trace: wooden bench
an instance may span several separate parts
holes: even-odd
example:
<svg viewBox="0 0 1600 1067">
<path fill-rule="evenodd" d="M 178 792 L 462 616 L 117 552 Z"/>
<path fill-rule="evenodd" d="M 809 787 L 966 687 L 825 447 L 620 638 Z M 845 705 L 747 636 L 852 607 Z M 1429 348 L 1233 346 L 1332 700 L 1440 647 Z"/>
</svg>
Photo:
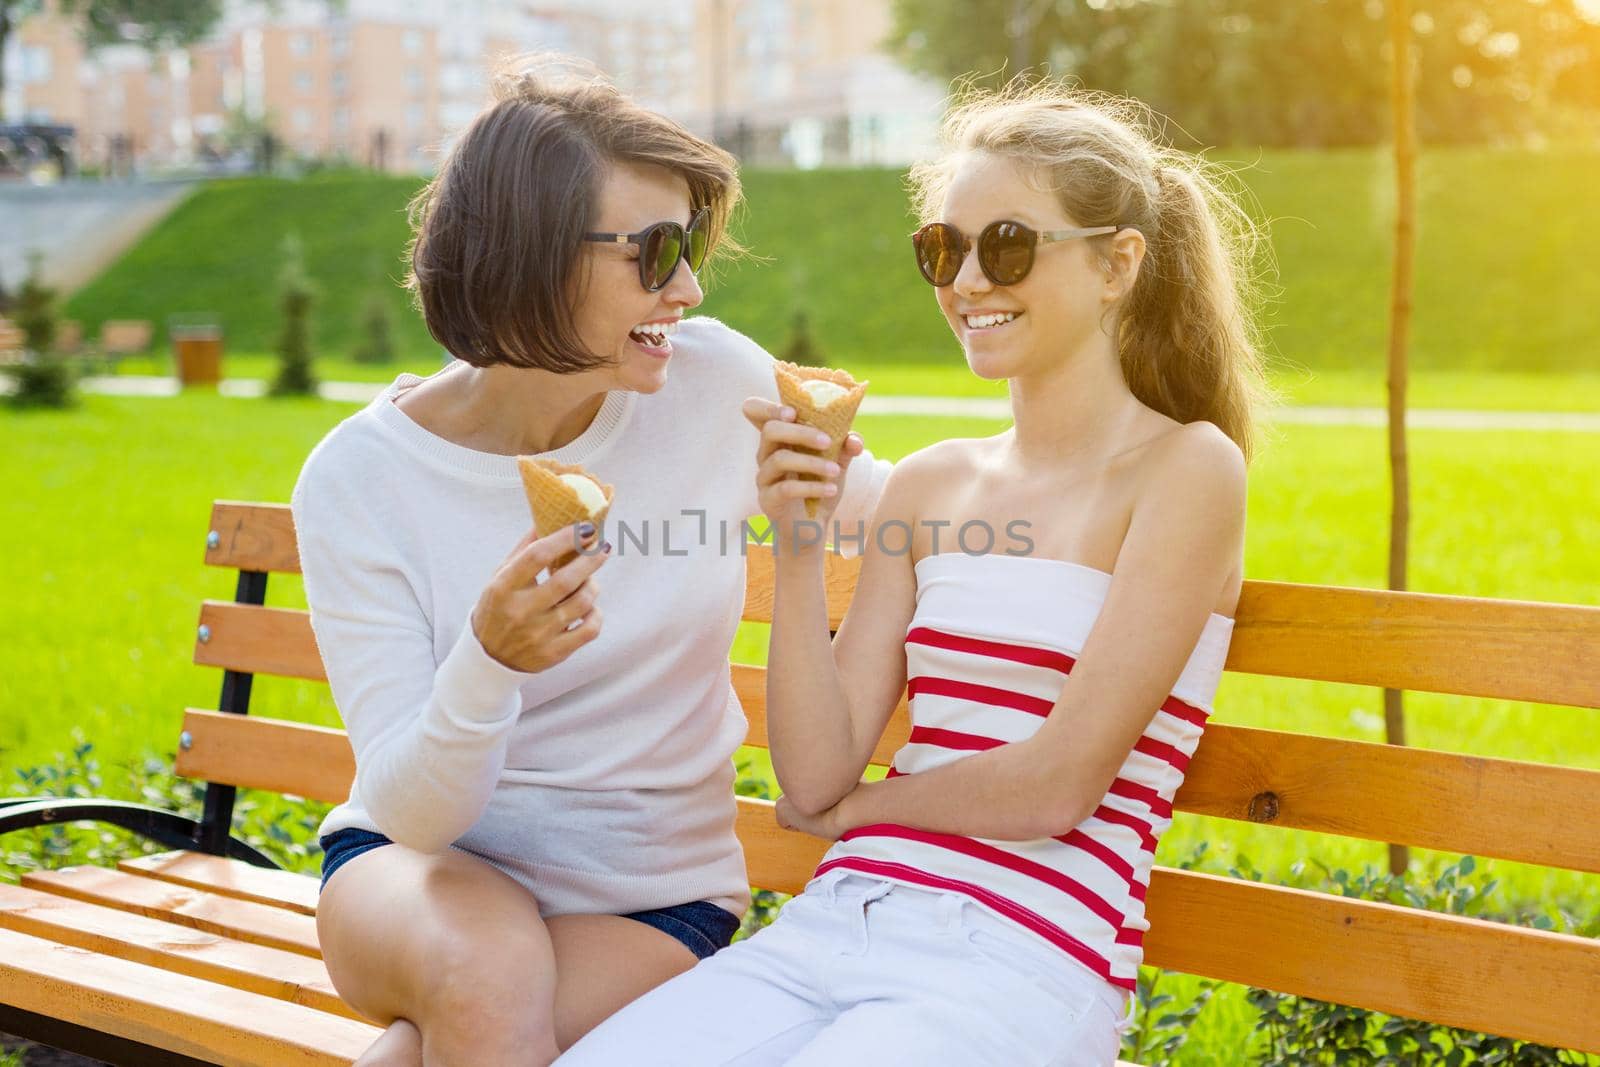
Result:
<svg viewBox="0 0 1600 1067">
<path fill-rule="evenodd" d="M 24 354 L 25 332 L 9 319 L 0 315 L 0 364 L 16 363 L 22 361 Z"/>
<path fill-rule="evenodd" d="M 102 323 L 99 336 L 98 350 L 101 355 L 110 358 L 142 354 L 149 350 L 153 337 L 153 324 L 146 320 L 108 320 Z"/>
<path fill-rule="evenodd" d="M 0 886 L 0 1030 L 126 1064 L 345 1064 L 379 1033 L 339 1001 L 320 959 L 314 924 L 317 881 L 278 869 L 227 834 L 236 788 L 265 789 L 332 802 L 344 799 L 353 774 L 352 752 L 341 731 L 246 715 L 255 674 L 325 680 L 306 613 L 264 606 L 267 575 L 299 571 L 291 514 L 284 506 L 217 503 L 207 538 L 206 563 L 239 570 L 236 600 L 202 604 L 193 659 L 224 670 L 219 710 L 186 711 L 176 761 L 179 773 L 209 782 L 200 823 L 137 805 L 87 800 L 10 801 L 0 808 L 0 830 L 93 818 L 133 827 L 174 850 L 105 867 L 27 874 L 21 886 Z M 1600 1053 L 1600 941 L 1205 874 L 1157 867 L 1149 891 L 1146 961 L 1155 966 L 1563 1047 Z M 1600 873 L 1600 836 L 1592 828 L 1600 803 L 1600 772 L 1212 724 L 1176 800 L 1180 811 Z M 1600 609 L 1252 581 L 1243 589 L 1229 671 L 1592 707 L 1600 706 Z M 806 881 L 827 843 L 779 830 L 769 802 L 740 798 L 737 819 L 753 885 L 793 893 Z M 751 549 L 745 620 L 770 621 L 773 577 L 770 552 Z M 735 665 L 733 680 L 750 717 L 750 743 L 765 745 L 763 669 Z M 837 625 L 853 589 L 857 564 L 829 559 L 829 610 Z M 903 705 L 873 759 L 885 764 L 909 731 Z"/>
<path fill-rule="evenodd" d="M 84 337 L 81 323 L 76 320 L 62 320 L 58 323 L 53 347 L 57 354 L 67 356 L 78 356 L 84 351 Z"/>
<path fill-rule="evenodd" d="M 83 345 L 80 341 L 80 349 L 85 356 L 99 364 L 106 373 L 115 373 L 124 357 L 144 355 L 150 350 L 154 337 L 154 324 L 147 320 L 106 320 L 101 324 L 98 336 L 92 345 Z"/>
</svg>

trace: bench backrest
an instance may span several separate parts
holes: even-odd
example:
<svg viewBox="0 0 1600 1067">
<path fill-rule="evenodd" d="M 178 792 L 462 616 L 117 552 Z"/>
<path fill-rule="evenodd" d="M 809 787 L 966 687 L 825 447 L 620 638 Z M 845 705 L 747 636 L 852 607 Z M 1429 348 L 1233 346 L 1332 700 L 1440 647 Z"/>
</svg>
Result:
<svg viewBox="0 0 1600 1067">
<path fill-rule="evenodd" d="M 1600 1053 L 1600 941 L 1232 878 L 1157 867 L 1148 891 L 1145 960 L 1150 965 L 1561 1047 Z M 1211 723 L 1174 804 L 1181 812 L 1599 873 L 1600 772 Z M 1241 597 L 1226 669 L 1235 672 L 1600 708 L 1600 608 L 1248 581 Z M 258 606 L 266 574 L 299 572 L 296 539 L 288 507 L 221 502 L 213 510 L 205 561 L 241 571 L 241 602 L 204 603 L 194 662 L 223 668 L 234 681 L 257 673 L 326 680 L 306 612 Z M 355 767 L 342 731 L 210 711 L 188 711 L 176 769 L 187 776 L 335 802 L 345 800 Z M 738 822 L 752 885 L 794 893 L 808 880 L 827 843 L 778 829 L 769 802 L 740 798 Z M 750 547 L 744 620 L 771 622 L 774 574 L 770 550 Z M 732 678 L 750 720 L 749 745 L 766 746 L 764 667 L 735 664 Z M 836 628 L 853 592 L 859 562 L 828 557 L 828 611 Z M 910 731 L 904 699 L 872 760 L 886 765 Z"/>
<path fill-rule="evenodd" d="M 144 353 L 150 346 L 153 334 L 152 322 L 143 320 L 107 320 L 101 325 L 100 348 L 104 355 L 128 355 Z"/>
<path fill-rule="evenodd" d="M 83 335 L 81 323 L 75 320 L 63 320 L 58 323 L 54 341 L 54 349 L 59 353 L 71 355 L 78 353 L 82 346 L 83 340 Z"/>
</svg>

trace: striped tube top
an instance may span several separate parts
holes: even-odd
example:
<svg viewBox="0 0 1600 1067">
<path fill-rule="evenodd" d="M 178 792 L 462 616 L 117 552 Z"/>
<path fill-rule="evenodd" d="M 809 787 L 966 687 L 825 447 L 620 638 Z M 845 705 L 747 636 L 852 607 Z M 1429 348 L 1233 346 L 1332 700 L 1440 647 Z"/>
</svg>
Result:
<svg viewBox="0 0 1600 1067">
<path fill-rule="evenodd" d="M 1131 991 L 1135 986 L 1145 930 L 1144 902 L 1159 838 L 1171 824 L 1172 802 L 1209 717 L 1233 631 L 1233 620 L 1213 612 L 1171 693 L 1132 750 L 1096 810 L 1078 826 L 1055 837 L 1026 841 L 1004 841 L 924 831 L 893 824 L 862 826 L 847 833 L 825 854 L 817 875 L 842 868 L 891 881 L 956 892 L 1064 952 L 1109 982 Z M 1030 738 L 1051 711 L 1104 603 L 1112 576 L 1083 564 L 1034 557 L 940 553 L 917 562 L 917 605 L 906 639 L 911 736 L 894 757 L 890 776 L 919 773 L 979 751 Z"/>
</svg>

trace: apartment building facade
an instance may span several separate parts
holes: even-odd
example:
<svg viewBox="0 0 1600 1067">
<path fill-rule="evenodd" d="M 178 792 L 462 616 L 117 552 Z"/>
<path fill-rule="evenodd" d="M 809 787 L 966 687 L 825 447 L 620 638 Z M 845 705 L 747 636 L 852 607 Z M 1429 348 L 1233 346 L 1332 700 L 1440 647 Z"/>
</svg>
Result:
<svg viewBox="0 0 1600 1067">
<path fill-rule="evenodd" d="M 210 39 L 196 46 L 152 55 L 132 45 L 85 51 L 72 20 L 48 13 L 25 21 L 7 52 L 6 114 L 13 120 L 73 125 L 80 161 L 92 167 L 161 167 L 217 158 L 251 133 L 271 132 L 271 145 L 283 155 L 354 163 L 395 171 L 428 171 L 486 99 L 490 72 L 503 58 L 529 52 L 556 52 L 589 60 L 640 101 L 729 146 L 749 162 L 806 166 L 903 163 L 929 150 L 942 99 L 942 88 L 907 74 L 880 49 L 890 23 L 889 0 L 359 0 L 281 0 L 274 4 L 233 0 Z"/>
</svg>

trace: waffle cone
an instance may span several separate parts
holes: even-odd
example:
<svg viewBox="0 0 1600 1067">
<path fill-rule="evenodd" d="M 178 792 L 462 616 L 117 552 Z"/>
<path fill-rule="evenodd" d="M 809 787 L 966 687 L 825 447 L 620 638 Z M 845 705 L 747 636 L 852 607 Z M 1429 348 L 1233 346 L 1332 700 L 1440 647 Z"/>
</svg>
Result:
<svg viewBox="0 0 1600 1067">
<path fill-rule="evenodd" d="M 796 409 L 798 423 L 821 430 L 829 436 L 829 445 L 821 450 L 796 448 L 837 462 L 866 389 L 867 381 L 858 382 L 846 371 L 830 368 L 801 366 L 787 361 L 775 361 L 775 371 L 781 403 Z M 825 408 L 819 408 L 802 386 L 805 382 L 818 379 L 832 382 L 848 390 L 848 394 Z M 815 518 L 818 501 L 809 497 L 805 502 L 806 516 Z M 816 476 L 801 474 L 800 478 L 807 480 L 822 480 Z"/>
<path fill-rule="evenodd" d="M 613 486 L 601 482 L 582 467 L 550 460 L 518 456 L 518 467 L 531 509 L 537 536 L 543 537 L 579 522 L 589 521 L 599 528 L 608 512 L 614 491 Z M 560 480 L 562 474 L 581 474 L 596 482 L 605 496 L 607 504 L 591 516 L 573 488 Z M 567 552 L 550 565 L 552 571 L 576 558 L 577 552 Z"/>
</svg>

